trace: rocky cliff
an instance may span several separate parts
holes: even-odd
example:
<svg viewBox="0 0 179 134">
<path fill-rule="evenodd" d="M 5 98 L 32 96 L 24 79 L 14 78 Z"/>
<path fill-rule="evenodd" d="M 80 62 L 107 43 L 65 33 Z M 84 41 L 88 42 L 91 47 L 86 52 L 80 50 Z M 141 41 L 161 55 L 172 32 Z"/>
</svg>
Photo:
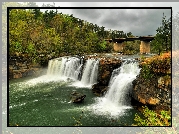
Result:
<svg viewBox="0 0 179 134">
<path fill-rule="evenodd" d="M 142 61 L 141 60 L 140 67 L 142 68 L 140 73 L 137 77 L 133 82 L 133 84 L 132 97 L 139 102 L 143 104 L 151 106 L 154 110 L 169 110 L 171 107 L 171 97 L 172 93 L 171 80 L 171 55 L 169 54 L 164 54 L 160 56 L 156 56 L 149 58 L 147 58 Z"/>
</svg>

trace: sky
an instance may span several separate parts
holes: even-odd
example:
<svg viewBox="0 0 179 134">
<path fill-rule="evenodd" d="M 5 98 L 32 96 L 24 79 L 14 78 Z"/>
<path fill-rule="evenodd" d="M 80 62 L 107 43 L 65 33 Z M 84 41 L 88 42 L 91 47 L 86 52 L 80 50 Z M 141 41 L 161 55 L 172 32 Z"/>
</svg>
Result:
<svg viewBox="0 0 179 134">
<path fill-rule="evenodd" d="M 163 12 L 168 19 L 171 15 L 171 10 L 169 9 L 130 9 L 127 7 L 172 7 L 173 10 L 176 15 L 178 8 L 179 4 L 178 3 L 158 2 L 127 2 L 55 2 L 55 6 L 58 7 L 89 7 L 119 7 L 126 7 L 126 9 L 58 9 L 58 12 L 61 12 L 65 14 L 69 14 L 69 15 L 73 14 L 74 17 L 82 19 L 94 24 L 96 24 L 101 27 L 102 26 L 104 26 L 106 30 L 110 29 L 115 30 L 124 31 L 125 33 L 132 32 L 132 34 L 136 36 L 140 36 L 155 35 L 156 33 L 157 28 L 162 25 L 161 24 L 163 15 Z M 42 2 L 35 3 L 39 6 L 42 6 Z M 50 2 L 44 2 L 44 4 L 53 4 L 53 2 L 49 3 Z"/>
</svg>

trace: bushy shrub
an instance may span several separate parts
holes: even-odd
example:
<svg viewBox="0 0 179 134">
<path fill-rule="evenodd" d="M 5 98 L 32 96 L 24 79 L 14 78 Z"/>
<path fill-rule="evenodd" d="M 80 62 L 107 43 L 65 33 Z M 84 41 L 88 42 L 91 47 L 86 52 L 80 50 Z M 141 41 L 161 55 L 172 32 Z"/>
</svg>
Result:
<svg viewBox="0 0 179 134">
<path fill-rule="evenodd" d="M 135 125 L 140 126 L 171 126 L 171 117 L 170 112 L 162 110 L 159 115 L 158 113 L 157 113 L 152 110 L 149 110 L 147 106 L 144 107 L 143 105 L 143 116 L 145 117 L 141 118 L 138 114 L 135 115 L 135 119 L 133 120 L 135 120 L 137 124 L 133 124 Z"/>
</svg>

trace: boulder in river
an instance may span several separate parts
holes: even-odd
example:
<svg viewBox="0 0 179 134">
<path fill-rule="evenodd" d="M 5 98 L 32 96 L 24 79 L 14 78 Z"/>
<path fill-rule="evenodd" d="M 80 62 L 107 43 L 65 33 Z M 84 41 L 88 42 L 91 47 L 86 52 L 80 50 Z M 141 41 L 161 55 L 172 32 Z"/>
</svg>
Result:
<svg viewBox="0 0 179 134">
<path fill-rule="evenodd" d="M 70 98 L 71 102 L 75 103 L 82 102 L 86 96 L 86 95 L 83 94 L 75 91 L 74 90 L 71 94 Z"/>
</svg>

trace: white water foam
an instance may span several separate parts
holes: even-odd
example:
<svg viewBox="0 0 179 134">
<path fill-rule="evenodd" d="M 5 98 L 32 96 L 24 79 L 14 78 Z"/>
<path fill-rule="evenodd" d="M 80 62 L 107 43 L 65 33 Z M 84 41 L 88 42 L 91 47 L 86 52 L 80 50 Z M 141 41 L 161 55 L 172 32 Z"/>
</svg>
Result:
<svg viewBox="0 0 179 134">
<path fill-rule="evenodd" d="M 91 88 L 93 84 L 97 83 L 98 69 L 99 64 L 99 60 L 93 59 L 88 59 L 85 64 L 85 65 L 82 76 L 81 80 L 76 82 L 72 84 L 72 86 L 79 87 Z"/>
<path fill-rule="evenodd" d="M 93 84 L 97 83 L 98 68 L 99 64 L 99 60 L 95 59 L 88 59 L 85 64 L 84 69 L 83 68 L 83 62 L 82 64 L 80 59 L 76 57 L 60 57 L 62 58 L 58 58 L 50 60 L 49 60 L 47 72 L 47 74 L 30 80 L 26 82 L 26 84 L 31 85 L 35 85 L 39 83 L 59 82 L 63 81 L 72 83 L 71 84 L 71 85 L 69 83 L 69 86 L 73 86 L 80 88 L 84 88 L 83 87 L 87 88 L 91 88 Z M 81 78 L 80 80 L 80 76 L 82 76 Z M 83 71 L 81 70 L 83 69 Z"/>
<path fill-rule="evenodd" d="M 132 86 L 132 82 L 140 72 L 140 68 L 138 67 L 138 63 L 129 63 L 125 62 L 121 67 L 113 71 L 110 81 L 109 87 L 108 91 L 104 97 L 98 98 L 94 101 L 96 101 L 95 104 L 92 105 L 88 107 L 90 111 L 91 109 L 95 114 L 102 115 L 107 115 L 113 117 L 117 117 L 120 115 L 125 113 L 125 110 L 131 108 L 129 102 L 129 100 L 131 99 L 127 98 L 127 94 L 131 91 L 129 91 Z"/>
<path fill-rule="evenodd" d="M 20 107 L 26 105 L 26 103 L 23 103 L 21 104 L 9 106 L 10 109 L 17 107 Z"/>
<path fill-rule="evenodd" d="M 76 81 L 77 80 L 81 70 L 80 71 L 82 64 L 80 63 L 80 59 L 75 57 L 61 57 L 63 58 L 58 58 L 50 60 L 49 59 L 47 74 L 27 81 L 27 84 L 34 85 L 40 83 L 56 82 L 63 81 L 67 82 L 70 79 L 74 81 Z"/>
</svg>

